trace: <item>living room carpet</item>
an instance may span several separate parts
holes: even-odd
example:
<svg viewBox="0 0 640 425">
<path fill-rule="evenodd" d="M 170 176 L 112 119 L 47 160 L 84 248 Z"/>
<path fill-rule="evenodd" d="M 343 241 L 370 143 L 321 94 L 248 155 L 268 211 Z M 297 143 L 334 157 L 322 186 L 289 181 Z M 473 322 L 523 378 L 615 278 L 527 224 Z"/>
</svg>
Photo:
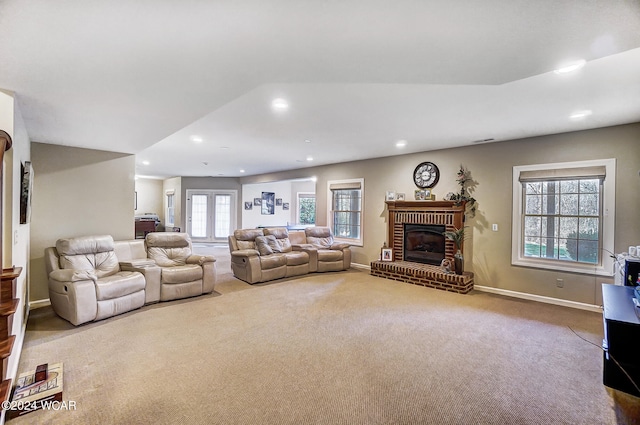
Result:
<svg viewBox="0 0 640 425">
<path fill-rule="evenodd" d="M 9 421 L 13 424 L 41 423 L 70 424 L 615 424 L 638 423 L 640 399 L 606 388 L 602 383 L 602 349 L 602 319 L 601 314 L 478 292 L 462 295 L 379 278 L 357 270 L 319 274 L 249 285 L 232 277 L 227 247 L 196 246 L 194 250 L 218 257 L 216 294 L 158 304 L 77 328 L 57 317 L 49 307 L 31 311 L 19 371 L 28 371 L 43 363 L 64 362 L 64 400 L 77 402 L 75 411 L 38 411 Z"/>
</svg>

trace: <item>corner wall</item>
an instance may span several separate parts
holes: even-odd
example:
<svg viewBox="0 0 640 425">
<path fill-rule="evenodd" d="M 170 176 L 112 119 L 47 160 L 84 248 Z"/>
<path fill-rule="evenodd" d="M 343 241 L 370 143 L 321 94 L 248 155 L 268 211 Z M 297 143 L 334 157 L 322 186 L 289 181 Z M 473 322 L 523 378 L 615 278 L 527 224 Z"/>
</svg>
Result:
<svg viewBox="0 0 640 425">
<path fill-rule="evenodd" d="M 110 234 L 117 240 L 134 238 L 134 188 L 135 160 L 134 155 L 54 145 L 38 143 L 32 143 L 31 148 L 32 160 L 35 178 L 32 202 L 31 233 L 31 253 L 30 260 L 32 275 L 30 286 L 32 301 L 48 299 L 48 287 L 44 261 L 44 248 L 55 245 L 58 238 L 89 235 Z"/>
<path fill-rule="evenodd" d="M 28 260 L 30 245 L 30 224 L 20 224 L 21 164 L 31 159 L 30 144 L 22 116 L 13 95 L 0 90 L 0 128 L 6 131 L 12 136 L 13 144 L 11 149 L 5 153 L 4 162 L 4 192 L 3 231 L 4 235 L 3 246 L 3 267 L 22 267 L 22 272 L 16 282 L 15 293 L 19 301 L 18 305 L 14 314 L 9 333 L 16 336 L 12 352 L 6 360 L 5 368 L 8 378 L 15 379 L 18 369 L 28 314 L 29 281 L 31 280 L 31 271 Z"/>
</svg>

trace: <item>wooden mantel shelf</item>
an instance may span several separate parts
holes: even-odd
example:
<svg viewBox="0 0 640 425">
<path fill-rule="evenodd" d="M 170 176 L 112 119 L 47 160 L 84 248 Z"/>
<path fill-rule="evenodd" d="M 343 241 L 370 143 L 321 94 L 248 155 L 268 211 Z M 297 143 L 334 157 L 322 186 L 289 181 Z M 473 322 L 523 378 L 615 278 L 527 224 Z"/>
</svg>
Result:
<svg viewBox="0 0 640 425">
<path fill-rule="evenodd" d="M 390 210 L 401 210 L 411 208 L 418 208 L 430 210 L 458 210 L 465 211 L 465 202 L 447 201 L 414 200 L 416 201 L 406 200 L 404 201 L 385 201 Z"/>
</svg>

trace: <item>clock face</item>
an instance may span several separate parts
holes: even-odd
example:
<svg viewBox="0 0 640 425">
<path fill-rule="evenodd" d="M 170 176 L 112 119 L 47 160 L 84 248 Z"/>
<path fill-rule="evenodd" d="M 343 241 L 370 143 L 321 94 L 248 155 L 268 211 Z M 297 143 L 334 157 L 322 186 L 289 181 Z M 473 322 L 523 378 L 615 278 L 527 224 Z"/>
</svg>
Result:
<svg viewBox="0 0 640 425">
<path fill-rule="evenodd" d="M 439 179 L 439 171 L 437 167 L 434 163 L 430 162 L 423 162 L 417 166 L 415 170 L 413 175 L 414 181 L 417 186 L 421 188 L 431 188 L 436 185 Z"/>
</svg>

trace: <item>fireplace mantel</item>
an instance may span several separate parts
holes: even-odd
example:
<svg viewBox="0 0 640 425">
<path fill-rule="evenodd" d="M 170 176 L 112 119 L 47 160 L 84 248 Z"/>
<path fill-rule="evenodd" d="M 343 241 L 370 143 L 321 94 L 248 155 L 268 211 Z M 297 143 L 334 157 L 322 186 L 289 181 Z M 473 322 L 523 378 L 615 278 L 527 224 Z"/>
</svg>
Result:
<svg viewBox="0 0 640 425">
<path fill-rule="evenodd" d="M 404 245 L 404 224 L 425 224 L 444 225 L 447 231 L 452 231 L 462 228 L 464 223 L 465 204 L 452 201 L 386 201 L 388 212 L 388 235 L 389 247 L 393 249 L 394 261 L 399 261 L 403 260 L 402 256 Z M 446 240 L 446 248 L 445 257 L 452 259 L 455 253 L 455 247 L 453 241 Z"/>
</svg>

